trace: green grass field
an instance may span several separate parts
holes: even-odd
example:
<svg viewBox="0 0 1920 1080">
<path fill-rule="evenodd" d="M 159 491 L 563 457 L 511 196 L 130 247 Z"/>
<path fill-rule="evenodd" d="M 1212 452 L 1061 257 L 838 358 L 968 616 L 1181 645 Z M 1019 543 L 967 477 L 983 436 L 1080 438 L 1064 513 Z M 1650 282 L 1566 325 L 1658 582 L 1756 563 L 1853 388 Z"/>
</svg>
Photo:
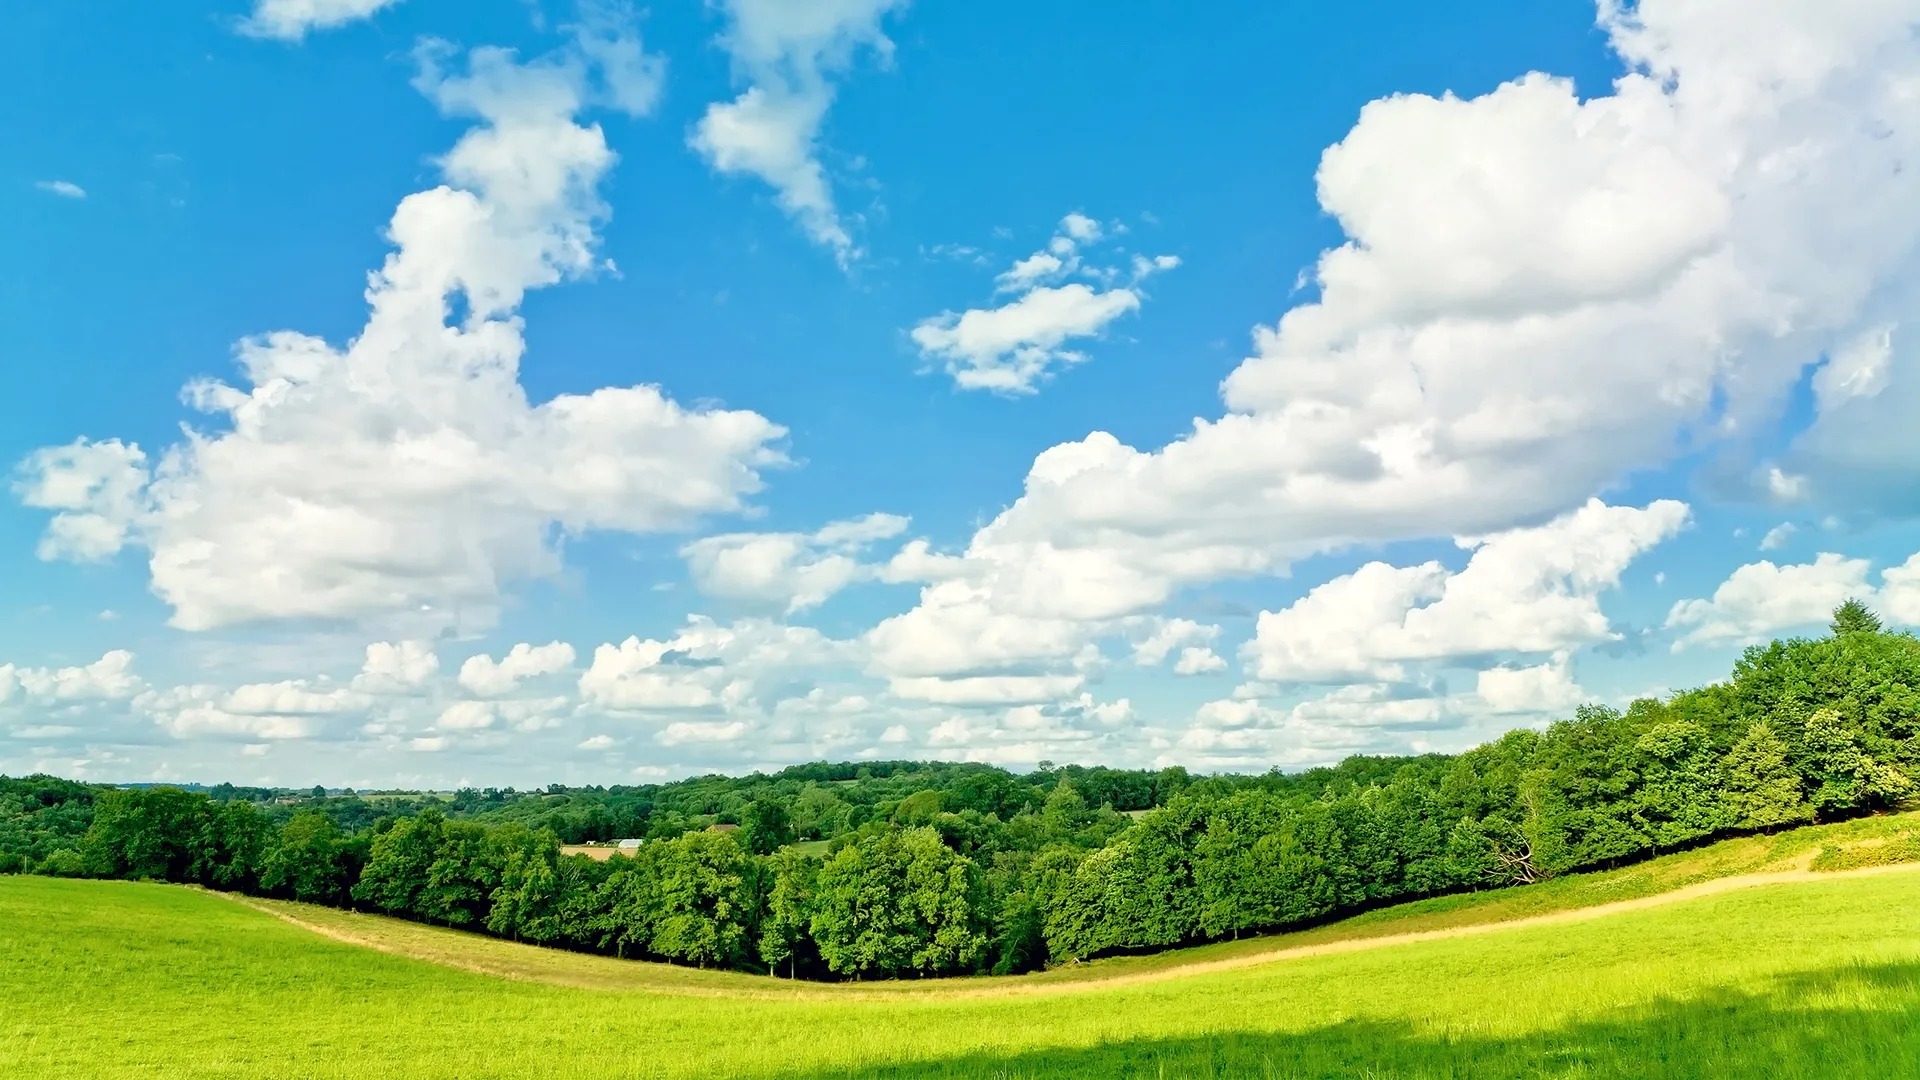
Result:
<svg viewBox="0 0 1920 1080">
<path fill-rule="evenodd" d="M 1624 870 L 1519 890 L 1406 905 L 1307 933 L 1147 958 L 1121 958 L 1014 980 L 971 979 L 877 987 L 796 987 L 777 980 L 670 969 L 539 950 L 364 916 L 285 905 L 278 910 L 410 956 L 330 939 L 228 898 L 169 885 L 0 877 L 0 1076 L 13 1077 L 1241 1077 L 1852 1077 L 1920 1075 L 1920 868 L 1750 887 L 1603 916 L 1187 974 L 1169 968 L 1212 960 L 1247 962 L 1254 951 L 1418 930 L 1436 931 L 1644 896 L 1704 880 L 1813 862 L 1875 863 L 1874 851 L 1904 852 L 1910 816 L 1733 842 Z M 418 957 L 495 966 L 516 978 L 476 973 Z"/>
</svg>

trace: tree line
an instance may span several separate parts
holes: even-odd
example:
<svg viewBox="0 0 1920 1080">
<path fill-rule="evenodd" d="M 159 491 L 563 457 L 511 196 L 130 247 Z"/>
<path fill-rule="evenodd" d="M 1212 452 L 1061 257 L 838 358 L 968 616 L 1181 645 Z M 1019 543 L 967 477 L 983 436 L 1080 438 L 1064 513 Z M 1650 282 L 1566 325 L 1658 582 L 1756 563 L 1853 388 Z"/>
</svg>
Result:
<svg viewBox="0 0 1920 1080">
<path fill-rule="evenodd" d="M 1871 612 L 1851 601 L 1836 613 L 1831 635 L 1749 648 L 1726 681 L 1618 710 L 1591 705 L 1541 731 L 1520 730 L 1458 755 L 1359 758 L 1302 774 L 1214 776 L 1047 767 L 1023 776 L 975 765 L 803 766 L 772 777 L 700 778 L 680 788 L 576 800 L 570 791 L 418 802 L 359 826 L 317 798 L 294 808 L 171 788 L 107 789 L 44 777 L 0 781 L 0 871 L 171 881 L 379 912 L 555 947 L 800 978 L 859 979 L 1018 972 L 1110 953 L 1156 949 L 1312 923 L 1379 904 L 1461 890 L 1496 888 L 1629 861 L 1727 835 L 1884 810 L 1912 797 L 1920 767 L 1920 639 L 1882 631 Z M 562 837 L 538 809 L 619 805 L 653 837 L 634 852 L 601 861 L 562 851 Z"/>
</svg>

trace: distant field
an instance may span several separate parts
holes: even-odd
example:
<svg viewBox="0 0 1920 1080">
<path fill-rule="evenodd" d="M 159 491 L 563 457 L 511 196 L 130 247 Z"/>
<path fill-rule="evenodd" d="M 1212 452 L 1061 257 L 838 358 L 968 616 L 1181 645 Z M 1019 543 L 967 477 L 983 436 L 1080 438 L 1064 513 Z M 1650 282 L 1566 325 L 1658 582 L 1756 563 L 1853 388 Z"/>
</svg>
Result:
<svg viewBox="0 0 1920 1080">
<path fill-rule="evenodd" d="M 563 845 L 560 849 L 562 855 L 583 854 L 598 861 L 603 861 L 623 851 L 614 844 L 598 844 Z M 831 841 L 800 841 L 786 846 L 788 849 L 804 854 L 815 856 L 824 856 L 830 852 Z M 626 853 L 631 853 L 633 849 L 626 849 Z"/>
<path fill-rule="evenodd" d="M 1806 863 L 1818 850 L 1870 852 L 1913 822 L 1883 819 L 1774 839 L 1738 841 L 1607 875 L 1382 911 L 1310 934 L 1088 965 L 1023 979 L 830 988 L 561 954 L 370 917 L 286 905 L 285 914 L 331 917 L 383 947 L 439 958 L 443 964 L 331 940 L 228 898 L 172 886 L 9 877 L 0 883 L 0 1073 L 12 1077 L 1081 1077 L 1853 1077 L 1903 1075 L 1920 1061 L 1920 869 L 1749 887 L 1592 918 L 1188 974 L 1162 969 L 1208 960 L 1251 961 L 1243 952 L 1548 913 L 1598 900 L 1628 900 L 1680 884 Z M 449 967 L 500 962 L 513 979 Z"/>
</svg>

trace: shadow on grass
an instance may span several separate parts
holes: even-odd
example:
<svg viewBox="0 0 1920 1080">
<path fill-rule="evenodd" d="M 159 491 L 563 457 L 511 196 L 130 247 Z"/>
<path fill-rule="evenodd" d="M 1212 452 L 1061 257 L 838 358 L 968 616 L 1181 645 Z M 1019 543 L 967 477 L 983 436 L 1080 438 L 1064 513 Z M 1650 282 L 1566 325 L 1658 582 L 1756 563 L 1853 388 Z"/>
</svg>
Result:
<svg viewBox="0 0 1920 1080">
<path fill-rule="evenodd" d="M 1845 968 L 1779 979 L 1763 994 L 1724 990 L 1617 1011 L 1561 1028 L 1514 1037 L 1424 1033 L 1408 1022 L 1353 1021 L 1313 1031 L 1282 1034 L 1231 1032 L 1193 1038 L 1127 1041 L 1088 1048 L 1012 1055 L 978 1054 L 877 1068 L 793 1074 L 793 1080 L 941 1078 L 956 1080 L 1051 1080 L 1055 1078 L 1116 1078 L 1122 1080 L 1209 1078 L 1419 1080 L 1505 1078 L 1722 1078 L 1726 1080 L 1824 1078 L 1920 1077 L 1920 962 Z"/>
</svg>

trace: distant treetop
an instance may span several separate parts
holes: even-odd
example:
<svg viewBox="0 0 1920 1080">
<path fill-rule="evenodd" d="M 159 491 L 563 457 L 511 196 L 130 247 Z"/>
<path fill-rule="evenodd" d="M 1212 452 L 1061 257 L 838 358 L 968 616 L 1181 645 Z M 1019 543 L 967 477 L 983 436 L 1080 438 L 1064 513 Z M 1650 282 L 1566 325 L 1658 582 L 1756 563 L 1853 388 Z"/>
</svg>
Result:
<svg viewBox="0 0 1920 1080">
<path fill-rule="evenodd" d="M 1840 636 L 1855 633 L 1875 633 L 1882 629 L 1881 619 L 1859 599 L 1849 598 L 1834 610 L 1831 628 L 1833 635 Z"/>
</svg>

